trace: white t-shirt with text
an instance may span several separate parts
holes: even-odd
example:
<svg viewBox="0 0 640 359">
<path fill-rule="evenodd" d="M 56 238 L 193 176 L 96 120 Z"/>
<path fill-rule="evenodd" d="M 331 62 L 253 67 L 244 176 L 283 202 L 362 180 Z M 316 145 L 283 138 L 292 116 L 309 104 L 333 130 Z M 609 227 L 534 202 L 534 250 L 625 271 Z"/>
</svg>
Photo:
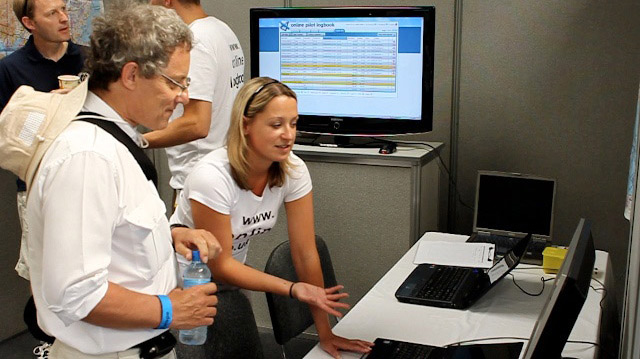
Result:
<svg viewBox="0 0 640 359">
<path fill-rule="evenodd" d="M 232 256 L 243 264 L 246 260 L 250 240 L 259 235 L 270 231 L 275 225 L 278 215 L 278 210 L 283 203 L 298 200 L 312 191 L 312 185 L 310 175 L 304 162 L 292 152 L 289 159 L 292 165 L 290 173 L 282 187 L 266 187 L 262 196 L 257 196 L 251 191 L 241 189 L 232 177 L 226 148 L 222 148 L 212 152 L 203 158 L 196 166 L 185 182 L 185 186 L 178 200 L 178 205 L 169 222 L 178 223 L 194 228 L 192 217 L 190 200 L 194 200 L 222 214 L 230 215 L 233 238 L 233 247 Z"/>
</svg>

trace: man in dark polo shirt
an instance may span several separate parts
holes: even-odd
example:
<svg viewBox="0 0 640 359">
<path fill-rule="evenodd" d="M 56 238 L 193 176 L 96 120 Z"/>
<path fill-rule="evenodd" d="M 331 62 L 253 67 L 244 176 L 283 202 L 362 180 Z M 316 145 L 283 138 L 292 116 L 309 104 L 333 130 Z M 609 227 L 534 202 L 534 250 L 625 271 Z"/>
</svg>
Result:
<svg viewBox="0 0 640 359">
<path fill-rule="evenodd" d="M 21 48 L 0 61 L 0 110 L 4 108 L 14 91 L 21 85 L 28 85 L 33 87 L 37 90 L 47 92 L 59 88 L 57 76 L 65 74 L 77 75 L 83 68 L 83 55 L 80 47 L 70 41 L 70 25 L 65 2 L 61 0 L 13 0 L 13 9 L 19 21 L 31 34 L 26 44 Z"/>
<path fill-rule="evenodd" d="M 16 16 L 23 26 L 31 35 L 24 46 L 11 54 L 0 60 L 0 111 L 4 108 L 14 92 L 22 85 L 28 85 L 39 91 L 48 92 L 59 88 L 58 75 L 70 74 L 77 75 L 83 69 L 83 55 L 81 47 L 70 41 L 70 24 L 64 0 L 13 0 L 13 9 Z M 28 231 L 28 227 L 24 220 L 24 215 L 26 208 L 26 187 L 24 182 L 17 180 L 18 188 L 18 209 L 21 221 L 22 233 L 20 258 L 16 266 L 16 272 L 29 281 L 29 272 L 28 265 L 25 260 L 25 241 Z M 53 340 L 42 336 L 35 322 L 35 309 L 31 298 L 25 310 L 25 319 L 30 330 L 38 339 L 49 341 Z"/>
</svg>

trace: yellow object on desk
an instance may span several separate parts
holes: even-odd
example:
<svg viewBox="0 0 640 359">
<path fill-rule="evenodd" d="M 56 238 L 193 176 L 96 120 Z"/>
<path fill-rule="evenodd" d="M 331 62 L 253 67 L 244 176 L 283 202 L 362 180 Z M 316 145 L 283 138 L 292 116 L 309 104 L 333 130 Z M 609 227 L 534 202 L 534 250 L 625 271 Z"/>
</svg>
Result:
<svg viewBox="0 0 640 359">
<path fill-rule="evenodd" d="M 547 247 L 542 251 L 543 257 L 543 271 L 548 274 L 556 274 L 561 266 L 567 252 L 567 248 L 557 247 Z"/>
</svg>

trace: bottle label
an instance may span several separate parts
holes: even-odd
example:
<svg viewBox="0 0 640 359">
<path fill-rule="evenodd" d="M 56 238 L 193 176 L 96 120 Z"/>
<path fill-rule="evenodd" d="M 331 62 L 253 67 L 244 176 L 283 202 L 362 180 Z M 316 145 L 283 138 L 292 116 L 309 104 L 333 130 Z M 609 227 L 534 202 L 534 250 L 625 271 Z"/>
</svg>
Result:
<svg viewBox="0 0 640 359">
<path fill-rule="evenodd" d="M 196 279 L 184 278 L 183 281 L 183 287 L 184 289 L 189 288 L 193 286 L 205 284 L 206 284 L 212 281 L 208 278 L 202 278 Z"/>
</svg>

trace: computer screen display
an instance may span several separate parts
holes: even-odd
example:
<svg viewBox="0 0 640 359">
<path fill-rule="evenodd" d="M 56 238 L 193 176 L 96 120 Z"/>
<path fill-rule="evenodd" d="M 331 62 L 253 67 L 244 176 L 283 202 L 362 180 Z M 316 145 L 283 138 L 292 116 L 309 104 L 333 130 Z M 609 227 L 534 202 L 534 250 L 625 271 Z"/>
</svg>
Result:
<svg viewBox="0 0 640 359">
<path fill-rule="evenodd" d="M 572 238 L 568 251 L 556 278 L 551 292 L 537 321 L 523 357 L 525 359 L 561 359 L 561 353 L 567 341 L 587 297 L 593 272 L 595 257 L 595 249 L 591 232 L 591 222 L 581 218 Z"/>
<path fill-rule="evenodd" d="M 434 7 L 375 8 L 346 8 L 283 8 L 251 9 L 251 60 L 252 76 L 268 76 L 285 83 L 297 93 L 300 118 L 298 130 L 324 134 L 392 134 L 430 131 L 432 126 Z"/>
<path fill-rule="evenodd" d="M 480 171 L 478 175 L 476 202 L 474 221 L 474 231 L 486 230 L 494 234 L 525 234 L 530 233 L 537 238 L 551 239 L 553 223 L 553 212 L 555 193 L 555 180 L 529 175 L 511 173 L 487 171 Z"/>
</svg>

